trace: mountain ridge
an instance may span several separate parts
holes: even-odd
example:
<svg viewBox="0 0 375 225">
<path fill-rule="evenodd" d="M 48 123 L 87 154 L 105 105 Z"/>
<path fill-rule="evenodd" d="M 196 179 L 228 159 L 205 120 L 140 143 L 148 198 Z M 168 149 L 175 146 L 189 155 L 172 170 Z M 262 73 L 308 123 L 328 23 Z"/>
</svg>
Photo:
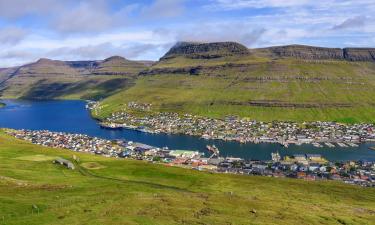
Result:
<svg viewBox="0 0 375 225">
<path fill-rule="evenodd" d="M 178 42 L 163 56 L 159 59 L 161 61 L 180 56 L 191 58 L 200 58 L 204 59 L 217 58 L 234 55 L 249 54 L 257 55 L 262 54 L 271 57 L 290 57 L 302 59 L 321 60 L 335 60 L 358 61 L 375 61 L 375 48 L 357 47 L 359 48 L 354 47 L 336 48 L 302 45 L 297 44 L 278 46 L 273 46 L 261 48 L 249 48 L 237 42 L 211 42 L 207 43 L 195 42 Z"/>
<path fill-rule="evenodd" d="M 318 121 L 361 122 L 375 122 L 375 112 L 372 108 L 375 104 L 375 64 L 373 58 L 374 48 L 329 48 L 299 45 L 277 46 L 267 48 L 249 49 L 242 47 L 232 42 L 222 43 L 178 43 L 159 61 L 139 74 L 135 86 L 102 100 L 106 107 L 98 114 L 97 118 L 104 118 L 117 111 L 123 110 L 128 101 L 147 103 L 153 105 L 153 111 L 160 112 L 177 112 L 183 114 L 187 113 L 207 117 L 223 118 L 229 115 L 234 115 L 262 121 Z M 241 51 L 232 51 L 233 48 Z"/>
<path fill-rule="evenodd" d="M 147 63 L 128 60 L 119 56 L 113 56 L 102 60 L 63 61 L 45 58 L 41 58 L 37 61 L 20 66 L 0 69 L 0 97 L 15 98 L 40 98 L 44 99 L 57 98 L 97 98 L 104 97 L 113 93 L 132 84 L 139 72 L 147 68 Z"/>
</svg>

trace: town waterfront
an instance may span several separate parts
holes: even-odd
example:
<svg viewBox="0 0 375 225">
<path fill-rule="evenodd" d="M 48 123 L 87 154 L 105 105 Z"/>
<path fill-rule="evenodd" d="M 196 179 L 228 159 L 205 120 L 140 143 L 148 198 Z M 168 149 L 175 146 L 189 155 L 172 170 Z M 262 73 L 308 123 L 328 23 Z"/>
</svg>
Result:
<svg viewBox="0 0 375 225">
<path fill-rule="evenodd" d="M 243 144 L 236 142 L 229 142 L 218 140 L 207 140 L 192 136 L 182 135 L 152 134 L 126 129 L 118 130 L 102 129 L 96 121 L 90 117 L 89 111 L 85 107 L 85 101 L 62 100 L 44 101 L 8 100 L 3 100 L 6 106 L 0 110 L 0 127 L 19 129 L 44 130 L 57 131 L 86 134 L 92 136 L 109 139 L 122 139 L 134 141 L 158 147 L 167 147 L 171 149 L 175 149 L 194 150 L 207 153 L 205 146 L 215 144 L 220 150 L 221 156 L 230 156 L 251 159 L 267 160 L 271 158 L 271 153 L 278 151 L 281 156 L 297 154 L 320 154 L 329 160 L 334 161 L 359 160 L 375 160 L 375 151 L 370 149 L 375 143 L 370 143 L 362 144 L 356 148 L 351 147 L 343 148 L 338 147 L 332 148 L 316 148 L 311 145 L 290 145 L 287 149 L 278 144 L 271 144 L 267 143 L 257 144 L 249 143 Z"/>
</svg>

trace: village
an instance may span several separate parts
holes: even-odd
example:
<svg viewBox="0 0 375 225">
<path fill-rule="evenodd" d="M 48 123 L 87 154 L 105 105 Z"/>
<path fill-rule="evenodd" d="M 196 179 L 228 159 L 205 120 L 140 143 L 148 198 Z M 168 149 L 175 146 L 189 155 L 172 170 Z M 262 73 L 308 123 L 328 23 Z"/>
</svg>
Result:
<svg viewBox="0 0 375 225">
<path fill-rule="evenodd" d="M 140 103 L 130 102 L 125 110 L 113 114 L 101 123 L 101 127 L 113 129 L 135 129 L 143 132 L 156 133 L 182 134 L 198 136 L 205 139 L 218 139 L 228 141 L 237 141 L 243 143 L 249 142 L 256 143 L 278 143 L 286 147 L 292 144 L 300 145 L 303 144 L 311 144 L 316 148 L 326 147 L 330 148 L 337 147 L 358 147 L 359 143 L 370 142 L 375 142 L 375 128 L 374 124 L 343 124 L 335 122 L 306 122 L 302 123 L 290 122 L 265 122 L 243 119 L 233 116 L 228 116 L 224 119 L 218 119 L 201 117 L 188 114 L 182 115 L 167 112 L 159 113 L 150 113 L 152 105 Z M 101 106 L 96 103 L 92 109 L 93 110 Z M 135 114 L 142 114 L 143 111 L 144 116 L 135 116 Z M 142 112 L 140 113 L 128 113 L 130 112 Z"/>
<path fill-rule="evenodd" d="M 330 162 L 318 154 L 299 154 L 282 157 L 277 151 L 271 154 L 270 160 L 245 160 L 240 158 L 228 157 L 220 157 L 220 151 L 214 146 L 206 146 L 211 155 L 207 156 L 199 151 L 177 150 L 171 150 L 167 148 L 159 148 L 143 144 L 130 141 L 118 140 L 107 140 L 80 134 L 71 134 L 59 132 L 23 130 L 6 130 L 7 133 L 19 139 L 25 140 L 35 144 L 55 148 L 69 149 L 75 152 L 81 152 L 99 155 L 107 157 L 123 158 L 147 161 L 151 163 L 158 163 L 170 166 L 175 166 L 204 171 L 220 173 L 226 173 L 275 177 L 284 177 L 302 179 L 311 181 L 316 180 L 335 180 L 368 187 L 375 187 L 375 162 L 361 161 L 335 162 Z M 54 160 L 69 167 L 74 170 L 74 165 L 63 159 Z"/>
</svg>

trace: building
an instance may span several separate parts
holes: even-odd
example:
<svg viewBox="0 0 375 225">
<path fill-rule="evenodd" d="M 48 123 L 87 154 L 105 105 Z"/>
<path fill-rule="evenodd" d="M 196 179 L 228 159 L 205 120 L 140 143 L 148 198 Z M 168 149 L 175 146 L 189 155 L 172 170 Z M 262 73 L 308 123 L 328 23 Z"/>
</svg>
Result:
<svg viewBox="0 0 375 225">
<path fill-rule="evenodd" d="M 69 169 L 70 169 L 74 170 L 75 168 L 74 164 L 68 160 L 61 158 L 57 158 L 52 162 L 55 163 L 60 164 L 65 166 Z"/>
<path fill-rule="evenodd" d="M 306 154 L 306 158 L 311 161 L 323 161 L 323 157 L 319 154 Z"/>
</svg>

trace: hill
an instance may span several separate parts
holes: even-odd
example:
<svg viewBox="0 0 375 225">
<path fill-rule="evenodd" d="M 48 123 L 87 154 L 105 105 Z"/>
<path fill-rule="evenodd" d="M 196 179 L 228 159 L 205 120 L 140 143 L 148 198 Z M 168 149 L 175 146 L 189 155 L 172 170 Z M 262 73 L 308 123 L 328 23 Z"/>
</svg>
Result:
<svg viewBox="0 0 375 225">
<path fill-rule="evenodd" d="M 347 122 L 375 122 L 375 56 L 375 50 L 371 48 L 351 48 L 337 49 L 298 45 L 282 46 L 257 49 L 247 49 L 240 44 L 229 42 L 221 43 L 179 43 L 170 50 L 160 61 L 141 73 L 134 86 L 109 97 L 102 102 L 103 109 L 95 116 L 101 118 L 109 116 L 112 112 L 126 109 L 126 103 L 132 101 L 143 103 L 149 103 L 153 105 L 153 111 L 170 111 L 212 117 L 223 117 L 227 115 L 236 115 L 264 121 L 280 120 L 309 121 L 317 120 Z"/>
<path fill-rule="evenodd" d="M 3 69 L 0 70 L 0 97 L 5 98 L 22 98 L 41 99 L 64 98 L 81 98 L 86 99 L 99 98 L 111 95 L 120 89 L 124 89 L 128 86 L 132 85 L 133 81 L 138 73 L 148 67 L 144 63 L 128 60 L 119 56 L 115 56 L 104 60 L 94 61 L 62 61 L 46 59 L 41 59 L 36 62 L 19 67 Z"/>
<path fill-rule="evenodd" d="M 312 182 L 290 179 L 283 179 L 207 173 L 130 160 L 122 160 L 78 153 L 60 149 L 52 149 L 30 144 L 6 135 L 0 131 L 0 156 L 1 160 L 0 181 L 0 223 L 9 225 L 18 224 L 128 224 L 280 224 L 371 224 L 375 217 L 375 193 L 374 189 L 348 185 L 335 182 Z M 71 160 L 73 154 L 81 160 L 75 164 L 76 170 L 70 170 L 60 165 L 52 164 L 53 159 L 60 157 Z"/>
</svg>

